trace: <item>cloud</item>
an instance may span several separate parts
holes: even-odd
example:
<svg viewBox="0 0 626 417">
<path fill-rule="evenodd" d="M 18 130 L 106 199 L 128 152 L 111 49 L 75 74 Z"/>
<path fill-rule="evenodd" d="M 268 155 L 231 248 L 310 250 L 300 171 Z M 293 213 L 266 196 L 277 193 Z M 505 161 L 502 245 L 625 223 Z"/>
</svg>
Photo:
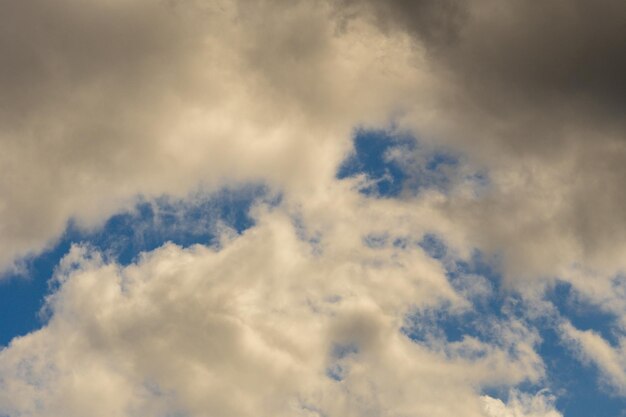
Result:
<svg viewBox="0 0 626 417">
<path fill-rule="evenodd" d="M 382 1 L 372 0 L 361 2 L 341 1 L 339 8 L 346 19 L 368 18 L 386 33 L 408 33 L 417 50 L 425 50 L 426 61 L 437 71 L 438 89 L 428 97 L 431 111 L 425 113 L 423 105 L 411 112 L 409 104 L 398 125 L 413 131 L 422 139 L 451 146 L 489 174 L 490 187 L 482 198 L 451 198 L 441 205 L 474 246 L 502 254 L 506 275 L 510 285 L 538 278 L 566 277 L 582 287 L 593 278 L 577 279 L 577 274 L 600 275 L 607 281 L 624 268 L 622 256 L 626 243 L 624 210 L 626 206 L 621 190 L 626 176 L 623 109 L 626 102 L 626 85 L 622 76 L 626 68 L 623 34 L 625 10 L 622 3 L 609 0 L 590 3 L 583 1 L 564 2 L 551 0 L 538 6 L 521 1 L 497 2 L 486 0 L 432 2 Z"/>
<path fill-rule="evenodd" d="M 77 3 L 65 0 L 52 6 L 41 2 L 10 6 L 2 16 L 7 35 L 0 47 L 10 63 L 2 68 L 2 151 L 0 264 L 6 268 L 22 256 L 40 251 L 60 234 L 70 217 L 89 227 L 102 223 L 111 214 L 134 203 L 136 196 L 183 195 L 199 187 L 213 188 L 233 182 L 263 182 L 288 193 L 321 199 L 349 150 L 351 133 L 355 127 L 390 127 L 452 151 L 489 178 L 489 188 L 480 196 L 449 192 L 432 207 L 453 232 L 447 239 L 460 247 L 501 253 L 506 278 L 511 286 L 558 276 L 583 287 L 589 278 L 576 278 L 589 273 L 608 279 L 625 268 L 621 255 L 625 247 L 626 202 L 621 196 L 626 153 L 623 143 L 623 44 L 618 41 L 624 15 L 618 2 L 549 1 L 540 8 L 518 1 L 495 5 L 487 0 L 466 2 L 340 1 L 323 3 L 266 1 L 253 5 L 236 2 L 194 2 L 126 1 Z"/>
<path fill-rule="evenodd" d="M 572 284 L 582 297 L 626 318 L 619 296 L 626 246 L 626 150 L 623 112 L 626 100 L 623 2 L 547 1 L 538 6 L 519 0 L 323 1 L 125 1 L 34 0 L 6 5 L 0 17 L 0 54 L 6 58 L 0 74 L 0 271 L 53 244 L 70 222 L 94 230 L 113 214 L 164 195 L 174 199 L 242 183 L 263 184 L 283 197 L 279 208 L 256 213 L 259 224 L 232 241 L 225 235 L 223 248 L 167 246 L 126 267 L 106 262 L 85 248 L 76 247 L 59 270 L 60 288 L 50 299 L 51 319 L 46 328 L 16 340 L 0 354 L 1 407 L 10 415 L 91 415 L 98 398 L 108 398 L 99 410 L 104 415 L 162 415 L 179 410 L 190 414 L 249 415 L 258 410 L 280 415 L 485 415 L 484 403 L 502 415 L 556 415 L 550 397 L 513 394 L 509 402 L 479 397 L 477 387 L 541 380 L 542 362 L 534 353 L 535 339 L 525 341 L 504 329 L 500 335 L 529 354 L 514 358 L 499 346 L 468 338 L 437 348 L 410 341 L 399 332 L 406 312 L 415 307 L 468 308 L 469 302 L 448 283 L 444 266 L 413 245 L 393 246 L 394 240 L 418 241 L 426 234 L 438 236 L 452 256 L 467 260 L 476 250 L 495 260 L 506 290 L 537 298 L 557 279 Z M 386 199 L 368 198 L 358 193 L 390 178 L 337 175 L 352 150 L 353 133 L 374 128 L 390 137 L 415 137 L 421 146 L 396 147 L 379 159 L 402 171 L 402 181 Z M 622 353 L 596 334 L 563 325 L 562 335 L 603 371 L 613 386 L 623 387 Z M 453 168 L 428 173 L 423 149 L 436 149 L 456 157 Z"/>
<path fill-rule="evenodd" d="M 256 5 L 229 1 L 207 2 L 123 1 L 108 2 L 64 0 L 51 5 L 44 1 L 8 5 L 1 18 L 4 33 L 0 53 L 8 58 L 0 73 L 3 93 L 0 104 L 0 163 L 1 223 L 0 264 L 5 268 L 22 255 L 39 251 L 59 235 L 70 217 L 91 228 L 118 210 L 132 205 L 137 194 L 149 198 L 167 193 L 180 197 L 200 187 L 213 188 L 238 182 L 255 182 L 311 194 L 334 178 L 336 168 L 350 148 L 351 130 L 359 123 L 386 123 L 402 92 L 414 90 L 417 78 L 405 76 L 412 71 L 414 59 L 408 42 L 401 36 L 384 36 L 365 21 L 340 28 L 328 6 L 299 2 L 262 2 Z"/>
<path fill-rule="evenodd" d="M 439 2 L 428 0 L 414 1 L 396 0 L 388 1 L 370 0 L 361 2 L 339 1 L 348 16 L 369 13 L 380 27 L 388 31 L 407 31 L 421 44 L 428 48 L 432 58 L 440 63 L 459 82 L 458 87 L 481 105 L 500 105 L 505 107 L 489 109 L 504 115 L 522 105 L 538 105 L 541 111 L 548 109 L 552 112 L 559 109 L 546 107 L 569 100 L 581 103 L 585 102 L 615 118 L 619 118 L 619 109 L 625 105 L 626 86 L 621 75 L 626 68 L 625 47 L 619 40 L 624 26 L 624 4 L 611 0 L 602 0 L 591 4 L 582 0 L 564 3 L 557 0 L 549 0 L 539 7 L 520 0 L 511 1 L 504 4 L 490 0 L 474 0 L 467 2 L 448 0 Z"/>
<path fill-rule="evenodd" d="M 467 12 L 464 4 L 456 0 L 446 0 L 442 1 L 426 0 L 411 1 L 403 0 L 386 1 L 374 0 L 359 2 L 352 0 L 338 0 L 340 13 L 346 18 L 368 12 L 377 24 L 387 31 L 395 30 L 399 28 L 407 30 L 429 44 L 435 46 L 448 44 L 458 38 L 460 30 L 465 22 Z"/>
<path fill-rule="evenodd" d="M 600 371 L 603 378 L 608 385 L 620 395 L 624 395 L 626 391 L 626 352 L 623 345 L 624 341 L 623 337 L 619 337 L 619 346 L 613 346 L 600 335 L 596 332 L 592 330 L 580 330 L 576 328 L 569 322 L 565 322 L 560 325 L 560 330 L 563 338 L 583 362 L 594 364 Z"/>
<path fill-rule="evenodd" d="M 551 395 L 545 392 L 540 392 L 534 395 L 512 391 L 509 395 L 509 400 L 505 405 L 501 400 L 487 396 L 482 397 L 485 409 L 489 417 L 562 417 L 562 414 L 557 411 L 554 407 L 555 398 Z"/>
<path fill-rule="evenodd" d="M 0 413 L 11 415 L 40 416 L 64 415 L 69 416 L 97 415 L 118 416 L 183 414 L 232 416 L 265 415 L 415 415 L 446 416 L 453 414 L 483 416 L 477 386 L 514 385 L 526 380 L 537 381 L 542 377 L 542 364 L 538 356 L 509 353 L 529 348 L 526 337 L 511 342 L 513 347 L 467 340 L 455 355 L 412 342 L 400 330 L 409 307 L 463 303 L 449 287 L 440 264 L 424 254 L 419 247 L 393 250 L 393 256 L 378 256 L 378 251 L 361 244 L 346 248 L 330 239 L 319 254 L 311 250 L 310 243 L 300 238 L 290 216 L 281 209 L 258 209 L 257 225 L 219 249 L 198 245 L 186 249 L 170 244 L 144 255 L 137 263 L 124 267 L 103 261 L 102 257 L 85 246 L 75 246 L 61 262 L 56 275 L 60 288 L 48 298 L 49 323 L 40 330 L 15 340 L 0 353 Z M 473 348 L 484 352 L 476 357 L 463 354 Z M 502 338 L 511 341 L 511 334 L 505 329 Z"/>
</svg>

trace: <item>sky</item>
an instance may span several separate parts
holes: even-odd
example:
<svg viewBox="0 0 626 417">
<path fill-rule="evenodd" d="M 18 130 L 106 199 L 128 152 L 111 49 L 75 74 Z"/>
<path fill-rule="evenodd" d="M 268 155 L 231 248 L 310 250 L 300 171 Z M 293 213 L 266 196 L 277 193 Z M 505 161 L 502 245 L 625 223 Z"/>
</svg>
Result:
<svg viewBox="0 0 626 417">
<path fill-rule="evenodd" d="M 261 417 L 626 417 L 626 102 L 626 3 L 618 0 L 548 0 L 538 3 L 519 0 L 57 0 L 0 0 L 0 389 L 0 417 Z"/>
</svg>

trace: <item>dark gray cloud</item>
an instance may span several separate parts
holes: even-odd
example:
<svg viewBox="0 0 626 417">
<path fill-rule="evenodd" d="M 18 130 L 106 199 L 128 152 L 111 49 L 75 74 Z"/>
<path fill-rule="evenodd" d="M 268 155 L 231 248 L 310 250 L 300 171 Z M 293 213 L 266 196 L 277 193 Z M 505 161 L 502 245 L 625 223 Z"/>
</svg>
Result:
<svg viewBox="0 0 626 417">
<path fill-rule="evenodd" d="M 588 111 L 609 116 L 618 116 L 626 106 L 626 82 L 623 75 L 626 71 L 626 44 L 623 40 L 626 32 L 626 3 L 610 0 L 591 2 L 579 0 L 568 2 L 552 0 L 539 3 L 517 1 L 509 2 L 506 7 L 489 4 L 482 4 L 474 9 L 471 21 L 464 27 L 461 39 L 445 52 L 445 60 L 467 83 L 469 90 L 487 104 L 494 106 L 502 106 L 507 103 L 537 106 L 545 110 L 547 106 L 562 105 L 562 101 L 583 106 Z"/>
<path fill-rule="evenodd" d="M 449 43 L 457 39 L 459 32 L 467 17 L 467 10 L 464 4 L 456 0 L 396 0 L 392 1 L 378 0 L 359 1 L 355 0 L 338 0 L 339 9 L 346 16 L 353 16 L 363 13 L 370 13 L 380 27 L 387 31 L 396 29 L 400 27 L 411 32 L 427 42 L 432 46 Z"/>
<path fill-rule="evenodd" d="M 486 104 L 498 105 L 522 100 L 529 104 L 542 104 L 557 99 L 563 99 L 586 102 L 597 110 L 610 111 L 615 115 L 626 106 L 626 44 L 626 3 L 617 0 L 573 1 L 549 0 L 538 3 L 518 0 L 503 2 L 488 0 L 474 0 L 467 2 L 452 0 L 437 1 L 429 0 L 414 1 L 400 0 L 384 1 L 370 0 L 362 4 L 376 16 L 376 21 L 386 30 L 397 28 L 408 31 L 418 38 L 442 64 L 445 70 L 453 72 L 457 78 L 477 99 Z M 352 0 L 341 0 L 342 6 L 355 8 L 357 3 Z"/>
<path fill-rule="evenodd" d="M 339 7 L 346 15 L 367 14 L 385 32 L 401 31 L 411 35 L 417 49 L 426 51 L 427 61 L 445 87 L 433 100 L 441 118 L 437 139 L 465 151 L 491 172 L 493 188 L 483 200 L 453 201 L 444 209 L 460 226 L 467 227 L 475 244 L 492 251 L 503 252 L 518 275 L 558 275 L 565 272 L 555 265 L 592 265 L 599 268 L 618 268 L 620 255 L 626 246 L 626 199 L 623 192 L 626 182 L 626 21 L 626 2 L 614 0 L 549 0 L 540 2 L 479 0 L 463 1 L 356 1 L 342 0 Z M 424 125 L 411 120 L 410 125 L 419 132 Z"/>
</svg>

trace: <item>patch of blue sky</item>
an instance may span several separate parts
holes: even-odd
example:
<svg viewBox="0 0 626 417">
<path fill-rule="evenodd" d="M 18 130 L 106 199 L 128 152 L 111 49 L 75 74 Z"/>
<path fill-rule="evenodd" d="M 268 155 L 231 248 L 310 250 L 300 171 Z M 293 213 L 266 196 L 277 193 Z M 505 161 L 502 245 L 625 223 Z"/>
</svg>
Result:
<svg viewBox="0 0 626 417">
<path fill-rule="evenodd" d="M 346 369 L 338 363 L 334 363 L 332 364 L 326 368 L 326 376 L 335 381 L 339 382 L 345 379 L 346 373 Z"/>
<path fill-rule="evenodd" d="M 116 215 L 109 219 L 104 227 L 97 232 L 84 236 L 78 230 L 74 237 L 74 241 L 79 240 L 85 241 L 123 265 L 130 264 L 139 253 L 156 249 L 168 241 L 184 247 L 199 243 L 212 245 L 217 237 L 220 225 L 224 225 L 239 233 L 253 225 L 253 221 L 249 214 L 249 210 L 253 202 L 266 195 L 267 190 L 262 186 L 248 186 L 235 189 L 224 189 L 209 196 L 198 195 L 182 200 L 164 196 L 152 201 L 145 201 L 138 203 L 133 211 Z"/>
<path fill-rule="evenodd" d="M 597 367 L 591 364 L 581 362 L 574 351 L 561 337 L 550 320 L 535 319 L 529 321 L 529 325 L 538 331 L 541 341 L 535 348 L 544 363 L 546 378 L 538 384 L 523 384 L 518 388 L 527 392 L 533 392 L 543 388 L 548 388 L 556 397 L 556 408 L 562 412 L 565 417 L 587 417 L 626 416 L 626 399 L 620 396 L 609 386 L 603 382 L 603 377 Z M 485 393 L 496 397 L 503 398 L 504 392 L 493 389 Z"/>
<path fill-rule="evenodd" d="M 6 346 L 14 337 L 24 335 L 43 326 L 44 319 L 38 315 L 45 297 L 50 291 L 49 282 L 59 261 L 69 250 L 72 244 L 84 243 L 103 253 L 107 259 L 126 265 L 135 260 L 140 253 L 158 248 L 168 241 L 184 247 L 199 243 L 208 245 L 215 244 L 222 226 L 229 228 L 235 233 L 241 233 L 255 224 L 249 212 L 254 203 L 261 200 L 269 204 L 276 204 L 278 198 L 261 185 L 249 185 L 236 188 L 227 188 L 211 194 L 198 194 L 186 199 L 159 198 L 153 201 L 142 200 L 130 211 L 113 215 L 99 230 L 83 231 L 70 221 L 64 233 L 51 249 L 23 261 L 26 272 L 18 276 L 8 276 L 0 280 L 0 346 Z"/>
<path fill-rule="evenodd" d="M 438 236 L 434 234 L 429 233 L 424 235 L 418 244 L 431 258 L 442 260 L 447 254 L 447 248 L 445 244 Z"/>
<path fill-rule="evenodd" d="M 27 273 L 23 276 L 7 276 L 0 280 L 0 346 L 6 346 L 14 337 L 24 335 L 40 327 L 43 323 L 38 313 L 43 304 L 44 298 L 49 289 L 48 282 L 58 262 L 69 250 L 71 243 L 64 237 L 51 249 L 38 256 L 28 260 Z"/>
<path fill-rule="evenodd" d="M 559 281 L 547 291 L 545 297 L 558 311 L 561 316 L 566 318 L 571 322 L 573 326 L 580 330 L 592 330 L 600 335 L 614 347 L 618 345 L 619 329 L 618 317 L 614 314 L 608 311 L 603 310 L 601 306 L 593 304 L 579 293 L 575 289 L 570 283 Z"/>
<path fill-rule="evenodd" d="M 359 353 L 359 348 L 357 344 L 353 343 L 345 343 L 343 344 L 334 344 L 331 350 L 330 355 L 333 361 L 326 369 L 326 375 L 330 378 L 336 381 L 342 381 L 345 377 L 346 373 L 348 370 L 346 366 L 345 361 Z"/>
<path fill-rule="evenodd" d="M 337 173 L 337 178 L 342 179 L 364 174 L 368 181 L 359 191 L 367 196 L 386 198 L 398 197 L 404 193 L 414 194 L 425 188 L 434 188 L 445 189 L 449 186 L 453 173 L 459 162 L 455 155 L 441 151 L 427 150 L 414 138 L 406 135 L 398 135 L 386 130 L 373 130 L 357 129 L 354 138 L 354 152 L 344 160 Z"/>
<path fill-rule="evenodd" d="M 449 305 L 444 305 L 437 309 L 416 309 L 408 315 L 403 331 L 408 337 L 417 342 L 423 342 L 434 339 L 455 342 L 461 341 L 466 336 L 473 337 L 485 341 L 494 337 L 491 331 L 493 322 L 518 315 L 520 299 L 518 295 L 513 293 L 506 293 L 506 297 L 494 296 L 498 294 L 504 294 L 501 289 L 501 277 L 497 267 L 497 258 L 489 257 L 478 251 L 474 251 L 468 259 L 455 258 L 446 245 L 444 241 L 434 234 L 426 234 L 419 240 L 404 236 L 393 236 L 388 233 L 383 232 L 365 235 L 362 244 L 372 249 L 383 249 L 392 246 L 401 250 L 419 247 L 429 256 L 439 261 L 445 269 L 447 278 L 454 289 L 471 303 L 472 309 L 452 310 Z"/>
<path fill-rule="evenodd" d="M 460 342 L 464 337 L 471 337 L 488 343 L 499 344 L 498 336 L 494 331 L 495 325 L 517 317 L 513 307 L 518 303 L 518 295 L 511 293 L 506 293 L 501 290 L 500 276 L 495 268 L 489 264 L 480 252 L 475 251 L 468 260 L 454 259 L 445 259 L 447 252 L 445 244 L 434 235 L 427 235 L 418 243 L 432 257 L 440 260 L 445 267 L 448 280 L 456 291 L 464 296 L 471 304 L 471 308 L 458 311 L 451 309 L 445 305 L 438 309 L 432 310 L 415 310 L 407 318 L 404 333 L 414 341 L 423 343 L 435 340 L 442 340 L 448 343 Z"/>
<path fill-rule="evenodd" d="M 553 391 L 558 392 L 557 403 L 567 417 L 583 417 L 626 416 L 626 398 L 617 394 L 614 389 L 604 382 L 600 371 L 594 364 L 580 361 L 575 351 L 563 341 L 557 330 L 547 323 L 542 323 L 538 319 L 537 324 L 540 328 L 543 341 L 538 352 L 544 361 Z M 578 330 L 591 330 L 599 334 L 614 347 L 618 346 L 618 318 L 598 305 L 594 305 L 578 293 L 571 284 L 560 281 L 546 292 L 545 299 L 555 307 L 557 318 L 567 318 Z"/>
<path fill-rule="evenodd" d="M 548 325 L 536 324 L 543 342 L 537 348 L 537 352 L 541 357 L 544 363 L 546 371 L 546 380 L 545 384 L 556 397 L 556 405 L 565 417 L 614 417 L 626 416 L 626 399 L 615 395 L 611 388 L 602 383 L 602 377 L 596 367 L 581 363 L 569 347 L 565 345 L 563 341 L 555 329 Z"/>
<path fill-rule="evenodd" d="M 430 233 L 424 235 L 417 244 L 431 257 L 440 261 L 446 270 L 446 275 L 453 288 L 473 303 L 475 311 L 482 314 L 487 314 L 503 308 L 503 299 L 492 296 L 494 292 L 501 292 L 501 276 L 499 270 L 499 260 L 497 256 L 488 256 L 481 251 L 475 250 L 471 253 L 469 259 L 460 259 L 449 251 L 444 241 L 434 234 Z M 514 294 L 509 294 L 509 305 L 513 304 Z"/>
<path fill-rule="evenodd" d="M 626 416 L 626 399 L 617 395 L 609 386 L 603 383 L 599 370 L 591 364 L 581 362 L 572 349 L 560 336 L 556 327 L 559 322 L 552 317 L 529 317 L 527 300 L 503 287 L 497 265 L 497 258 L 490 258 L 475 250 L 469 260 L 450 259 L 450 254 L 444 242 L 435 235 L 427 235 L 418 243 L 430 256 L 441 261 L 446 266 L 448 279 L 459 293 L 481 279 L 489 288 L 478 297 L 467 297 L 471 304 L 471 308 L 457 313 L 446 306 L 435 310 L 415 311 L 408 315 L 403 332 L 416 343 L 429 344 L 443 341 L 453 345 L 467 337 L 472 337 L 487 343 L 498 345 L 497 326 L 506 326 L 509 319 L 518 321 L 539 334 L 540 342 L 534 347 L 545 365 L 546 379 L 537 383 L 525 382 L 515 387 L 523 392 L 534 393 L 546 388 L 556 396 L 556 407 L 567 417 L 587 417 Z M 569 320 L 577 328 L 583 330 L 593 330 L 615 345 L 617 341 L 615 331 L 617 317 L 585 301 L 568 283 L 560 282 L 546 293 L 545 299 L 555 306 L 558 316 Z M 506 401 L 509 394 L 509 387 L 484 387 L 483 393 Z M 470 357 L 475 357 L 477 352 L 470 352 Z"/>
</svg>

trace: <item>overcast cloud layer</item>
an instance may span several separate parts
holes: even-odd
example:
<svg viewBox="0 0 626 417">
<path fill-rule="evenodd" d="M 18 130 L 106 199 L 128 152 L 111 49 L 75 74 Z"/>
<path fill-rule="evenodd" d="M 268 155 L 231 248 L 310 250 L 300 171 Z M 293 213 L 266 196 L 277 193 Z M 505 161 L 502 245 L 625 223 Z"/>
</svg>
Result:
<svg viewBox="0 0 626 417">
<path fill-rule="evenodd" d="M 626 79 L 626 3 L 618 0 L 583 1 L 399 0 L 258 1 L 216 0 L 0 1 L 0 270 L 19 273 L 25 260 L 54 245 L 71 221 L 86 229 L 99 229 L 111 215 L 162 195 L 181 198 L 239 184 L 264 184 L 279 197 L 275 203 L 259 202 L 251 214 L 257 223 L 240 236 L 224 227 L 219 245 L 183 248 L 169 243 L 124 267 L 84 244 L 75 245 L 59 265 L 45 308 L 50 320 L 42 329 L 15 340 L 0 353 L 0 416 L 409 416 L 557 417 L 555 392 L 521 390 L 521 385 L 545 386 L 547 368 L 537 349 L 541 339 L 528 320 L 546 319 L 580 363 L 594 364 L 612 395 L 626 396 L 626 290 L 623 278 L 626 265 Z M 415 312 L 443 311 L 452 316 L 471 310 L 476 299 L 495 292 L 484 278 L 462 273 L 462 286 L 450 284 L 450 263 L 469 259 L 477 251 L 486 255 L 502 278 L 502 291 L 521 294 L 528 312 L 497 317 L 490 340 L 467 336 L 453 342 L 429 333 L 421 342 L 406 336 L 407 317 Z M 406 188 L 390 199 L 362 192 L 373 180 L 363 175 L 338 179 L 337 172 L 353 150 L 353 135 L 358 129 L 380 129 L 390 138 L 415 138 L 419 146 L 395 146 L 385 156 L 413 178 L 424 174 L 424 153 L 454 154 L 455 166 L 444 172 L 447 187 Z M 577 328 L 543 297 L 558 281 L 571 284 L 580 299 L 617 318 L 609 341 L 599 330 Z M 417 242 L 434 234 L 450 249 L 447 259 L 432 258 L 422 246 L 397 242 Z M 493 387 L 509 392 L 506 400 L 483 394 Z"/>
</svg>

